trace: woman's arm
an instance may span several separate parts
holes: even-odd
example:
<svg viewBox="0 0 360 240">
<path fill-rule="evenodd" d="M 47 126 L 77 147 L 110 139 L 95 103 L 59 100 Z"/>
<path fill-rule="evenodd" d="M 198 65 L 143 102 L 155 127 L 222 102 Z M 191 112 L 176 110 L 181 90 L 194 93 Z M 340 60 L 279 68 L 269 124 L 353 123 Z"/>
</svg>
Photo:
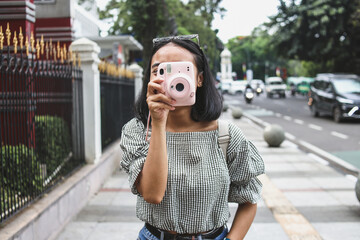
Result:
<svg viewBox="0 0 360 240">
<path fill-rule="evenodd" d="M 164 196 L 167 184 L 168 170 L 167 150 L 166 141 L 166 124 L 169 110 L 175 110 L 171 104 L 175 103 L 168 97 L 164 95 L 161 85 L 162 79 L 156 79 L 149 82 L 148 87 L 147 102 L 150 112 L 152 120 L 151 126 L 152 130 L 151 135 L 148 153 L 144 166 L 136 181 L 136 186 L 139 193 L 143 196 L 144 200 L 150 203 L 157 204 L 161 202 Z"/>
<path fill-rule="evenodd" d="M 150 203 L 157 204 L 161 202 L 165 193 L 167 183 L 168 169 L 167 153 L 166 144 L 166 134 L 165 127 L 157 125 L 153 123 L 148 153 L 143 169 L 139 175 L 136 182 L 137 189 L 142 196 L 143 196 L 144 200 Z"/>
<path fill-rule="evenodd" d="M 227 236 L 230 240 L 243 240 L 248 231 L 253 221 L 256 214 L 257 208 L 257 204 L 245 203 L 243 204 L 239 204 L 237 210 L 236 214 L 233 221 L 230 231 Z"/>
</svg>

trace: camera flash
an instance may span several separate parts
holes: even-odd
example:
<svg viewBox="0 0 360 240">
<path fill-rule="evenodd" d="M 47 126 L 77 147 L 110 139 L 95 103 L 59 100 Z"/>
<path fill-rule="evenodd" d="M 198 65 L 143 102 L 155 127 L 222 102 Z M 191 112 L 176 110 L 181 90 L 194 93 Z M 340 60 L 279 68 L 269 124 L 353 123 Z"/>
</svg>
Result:
<svg viewBox="0 0 360 240">
<path fill-rule="evenodd" d="M 171 73 L 171 64 L 167 64 L 167 73 Z"/>
</svg>

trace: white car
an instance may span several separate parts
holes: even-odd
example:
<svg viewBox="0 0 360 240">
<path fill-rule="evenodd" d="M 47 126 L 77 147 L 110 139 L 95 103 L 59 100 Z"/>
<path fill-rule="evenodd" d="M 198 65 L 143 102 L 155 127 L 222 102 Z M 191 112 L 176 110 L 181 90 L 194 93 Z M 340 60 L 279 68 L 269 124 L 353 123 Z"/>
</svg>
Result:
<svg viewBox="0 0 360 240">
<path fill-rule="evenodd" d="M 243 94 L 245 89 L 248 82 L 245 80 L 238 80 L 231 82 L 231 84 L 229 90 L 228 89 L 229 94 L 235 95 L 236 94 Z"/>
<path fill-rule="evenodd" d="M 285 98 L 286 96 L 285 92 L 286 88 L 286 84 L 283 82 L 282 78 L 278 77 L 270 77 L 266 79 L 266 86 L 265 84 L 266 93 L 268 98 L 272 98 L 274 96 L 272 95 L 277 95 L 281 98 Z"/>
<path fill-rule="evenodd" d="M 221 85 L 221 90 L 224 94 L 225 93 L 229 92 L 230 87 L 233 81 L 232 79 L 223 79 L 220 81 Z"/>
</svg>

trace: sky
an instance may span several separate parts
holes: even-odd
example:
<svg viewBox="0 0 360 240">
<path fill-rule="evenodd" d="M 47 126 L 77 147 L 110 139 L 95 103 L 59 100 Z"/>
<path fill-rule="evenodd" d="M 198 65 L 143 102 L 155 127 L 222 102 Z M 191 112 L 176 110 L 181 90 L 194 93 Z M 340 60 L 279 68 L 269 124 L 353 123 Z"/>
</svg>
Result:
<svg viewBox="0 0 360 240">
<path fill-rule="evenodd" d="M 222 20 L 218 14 L 216 15 L 212 25 L 214 29 L 219 29 L 218 36 L 225 44 L 230 39 L 237 36 L 245 36 L 250 35 L 253 29 L 263 23 L 268 21 L 268 16 L 276 15 L 279 0 L 222 0 L 221 6 L 228 10 Z"/>
<path fill-rule="evenodd" d="M 220 6 L 225 8 L 227 10 L 224 15 L 223 19 L 221 19 L 219 14 L 216 14 L 213 23 L 212 22 L 213 29 L 219 29 L 218 36 L 222 41 L 223 43 L 227 43 L 229 39 L 238 36 L 245 36 L 250 35 L 253 29 L 263 23 L 268 21 L 268 16 L 275 15 L 277 12 L 277 7 L 280 0 L 222 0 Z M 109 0 L 96 0 L 99 7 L 103 8 Z M 187 0 L 183 0 L 181 1 L 187 2 Z"/>
</svg>

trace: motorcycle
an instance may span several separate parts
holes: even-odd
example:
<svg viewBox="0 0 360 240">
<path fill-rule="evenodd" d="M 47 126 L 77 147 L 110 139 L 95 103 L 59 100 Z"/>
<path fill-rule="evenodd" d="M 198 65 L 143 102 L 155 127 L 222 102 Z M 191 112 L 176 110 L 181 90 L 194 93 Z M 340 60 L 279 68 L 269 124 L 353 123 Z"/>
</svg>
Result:
<svg viewBox="0 0 360 240">
<path fill-rule="evenodd" d="M 290 87 L 291 92 L 291 96 L 295 96 L 296 94 L 296 88 L 295 84 L 291 84 Z"/>
<path fill-rule="evenodd" d="M 257 96 L 259 96 L 262 92 L 262 90 L 259 86 L 258 88 L 257 86 L 256 91 Z"/>
<path fill-rule="evenodd" d="M 247 104 L 250 104 L 252 101 L 254 97 L 254 92 L 252 88 L 246 88 L 245 92 L 244 93 L 244 97 Z"/>
</svg>

